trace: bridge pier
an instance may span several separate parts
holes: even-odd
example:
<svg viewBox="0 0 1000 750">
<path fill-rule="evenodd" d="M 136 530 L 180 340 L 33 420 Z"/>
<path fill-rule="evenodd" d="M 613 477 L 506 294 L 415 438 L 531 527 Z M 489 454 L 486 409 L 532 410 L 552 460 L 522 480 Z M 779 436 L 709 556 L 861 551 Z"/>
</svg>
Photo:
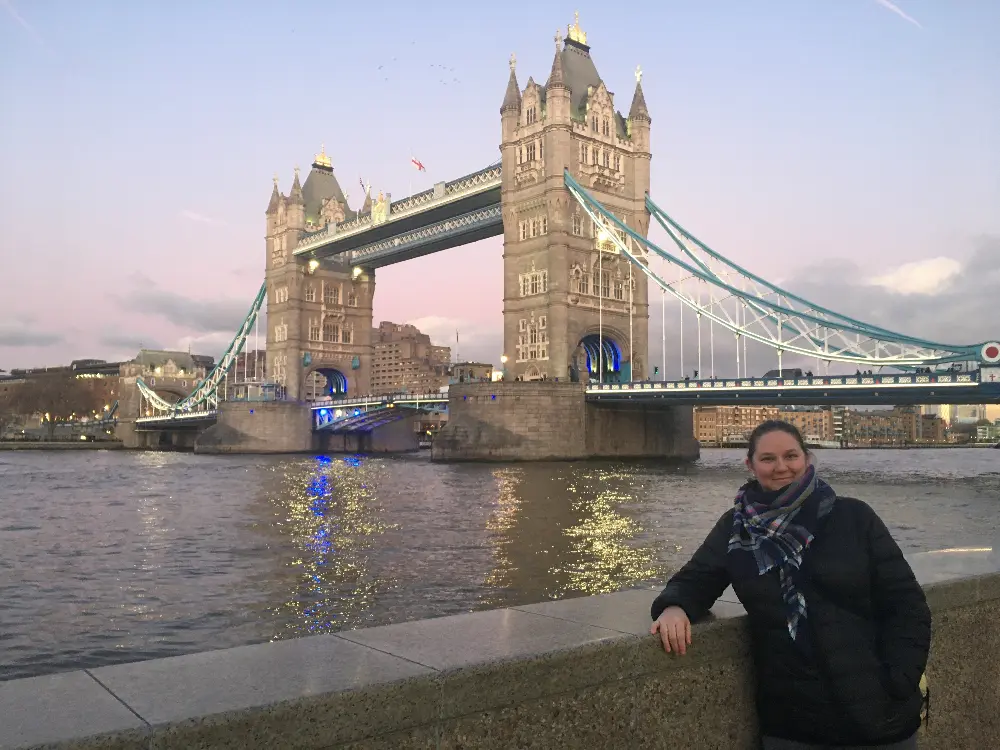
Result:
<svg viewBox="0 0 1000 750">
<path fill-rule="evenodd" d="M 595 458 L 652 458 L 695 461 L 699 455 L 699 446 L 693 435 L 693 409 L 688 406 L 662 405 L 599 404 L 586 402 L 584 384 L 547 381 L 535 382 L 507 382 L 452 385 L 449 394 L 449 422 L 434 439 L 432 458 L 436 461 L 520 461 L 575 460 Z"/>
<path fill-rule="evenodd" d="M 260 402 L 222 402 L 219 406 L 216 423 L 199 435 L 194 446 L 195 452 L 205 454 L 258 453 L 304 453 L 316 450 L 316 441 L 312 428 L 312 417 L 310 408 L 306 405 L 288 401 L 264 401 Z"/>
</svg>

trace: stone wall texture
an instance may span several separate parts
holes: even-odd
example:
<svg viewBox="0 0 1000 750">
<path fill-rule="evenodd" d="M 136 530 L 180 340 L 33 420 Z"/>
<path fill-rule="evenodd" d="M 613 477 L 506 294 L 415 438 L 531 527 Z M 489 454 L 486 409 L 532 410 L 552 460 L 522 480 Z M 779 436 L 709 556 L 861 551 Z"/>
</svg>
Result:
<svg viewBox="0 0 1000 750">
<path fill-rule="evenodd" d="M 449 422 L 435 437 L 432 454 L 435 461 L 519 461 L 574 460 L 590 458 L 661 458 L 692 460 L 699 456 L 699 446 L 693 436 L 691 407 L 663 406 L 632 407 L 621 405 L 587 403 L 584 384 L 549 381 L 506 382 L 451 385 L 449 392 Z"/>
<path fill-rule="evenodd" d="M 467 750 L 471 748 L 582 749 L 661 748 L 752 750 L 758 747 L 746 622 L 738 604 L 721 599 L 708 622 L 694 626 L 692 647 L 685 657 L 668 656 L 648 630 L 652 590 L 632 591 L 426 620 L 0 683 L 0 748 L 113 748 L 117 750 L 238 748 L 242 750 L 348 748 L 355 750 Z M 921 750 L 1000 748 L 1000 574 L 995 573 L 927 587 L 933 618 L 933 642 L 928 674 L 932 696 L 930 720 L 921 731 Z"/>
<path fill-rule="evenodd" d="M 196 453 L 216 454 L 239 453 L 290 453 L 311 452 L 315 447 L 311 410 L 307 405 L 292 402 L 275 401 L 271 402 L 224 402 L 220 404 L 216 424 L 207 429 L 198 436 L 194 446 Z"/>
</svg>

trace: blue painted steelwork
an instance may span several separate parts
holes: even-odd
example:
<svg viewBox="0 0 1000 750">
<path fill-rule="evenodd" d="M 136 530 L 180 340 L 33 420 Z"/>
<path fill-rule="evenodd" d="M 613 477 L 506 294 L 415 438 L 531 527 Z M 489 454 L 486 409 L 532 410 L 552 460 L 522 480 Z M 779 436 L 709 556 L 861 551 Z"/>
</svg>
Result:
<svg viewBox="0 0 1000 750">
<path fill-rule="evenodd" d="M 377 267 L 474 241 L 471 220 L 476 219 L 480 235 L 474 239 L 502 234 L 502 220 L 499 224 L 490 217 L 478 215 L 483 209 L 491 209 L 490 214 L 499 215 L 501 180 L 501 165 L 497 162 L 487 167 L 455 180 L 438 184 L 433 188 L 391 203 L 379 221 L 378 211 L 365 213 L 338 225 L 331 225 L 302 237 L 293 254 L 317 259 L 347 255 L 352 264 L 364 262 L 365 267 Z M 439 229 L 434 238 L 423 238 L 422 245 L 429 246 L 434 240 L 441 245 L 421 252 L 410 242 L 409 254 L 387 247 L 383 243 L 428 230 L 434 227 Z M 464 232 L 447 234 L 443 232 L 444 225 L 466 217 Z"/>
<path fill-rule="evenodd" d="M 182 413 L 174 412 L 148 417 L 137 418 L 134 423 L 137 430 L 149 430 L 206 426 L 215 422 L 218 414 L 215 409 L 200 411 L 195 411 Z"/>
<path fill-rule="evenodd" d="M 802 377 L 793 379 L 751 378 L 682 381 L 647 381 L 618 384 L 590 385 L 586 391 L 586 399 L 593 401 L 630 401 L 638 403 L 668 403 L 682 405 L 764 405 L 769 404 L 866 405 L 967 404 L 1000 403 L 1000 382 L 980 382 L 977 373 L 922 374 Z"/>
<path fill-rule="evenodd" d="M 447 396 L 429 394 L 423 397 L 402 394 L 395 396 L 369 397 L 330 400 L 313 404 L 313 429 L 340 433 L 369 431 L 380 425 L 423 411 L 447 411 Z"/>
<path fill-rule="evenodd" d="M 824 317 L 810 302 L 807 310 L 797 309 L 784 301 L 776 302 L 734 286 L 720 275 L 705 271 L 707 265 L 700 261 L 693 265 L 668 253 L 630 228 L 595 199 L 565 169 L 564 180 L 571 193 L 595 224 L 609 228 L 608 238 L 624 256 L 665 291 L 712 322 L 717 323 L 740 337 L 752 339 L 782 352 L 847 363 L 863 368 L 874 367 L 919 368 L 940 366 L 955 362 L 979 362 L 981 345 L 939 345 L 866 325 L 857 325 L 836 314 Z M 649 268 L 646 252 L 651 251 L 671 264 L 726 295 L 716 303 L 710 294 L 710 304 L 705 306 L 697 299 L 680 291 Z M 722 303 L 735 297 L 746 305 L 765 313 L 747 323 L 734 320 Z M 793 333 L 793 339 L 784 339 L 785 331 Z M 764 323 L 775 324 L 773 330 L 763 327 Z M 677 234 L 665 226 L 676 242 Z"/>
<path fill-rule="evenodd" d="M 374 269 L 401 262 L 502 234 L 503 226 L 500 203 L 421 227 L 390 238 L 362 246 L 347 253 L 350 265 Z"/>
<path fill-rule="evenodd" d="M 694 244 L 711 258 L 737 274 L 753 281 L 773 293 L 788 300 L 799 303 L 818 314 L 840 321 L 846 325 L 866 330 L 873 336 L 885 336 L 917 345 L 934 349 L 951 349 L 951 346 L 899 334 L 858 320 L 821 306 L 785 290 L 740 266 L 713 250 L 685 229 L 657 205 L 647 193 L 646 208 L 668 234 L 682 252 L 703 271 L 722 282 L 724 275 L 716 272 L 685 243 L 681 241 L 679 235 Z M 967 348 L 974 348 L 980 345 L 968 345 Z"/>
<path fill-rule="evenodd" d="M 260 288 L 243 322 L 218 363 L 195 387 L 191 394 L 175 403 L 167 402 L 139 377 L 135 381 L 142 397 L 156 414 L 151 417 L 161 419 L 173 414 L 177 418 L 193 413 L 204 414 L 211 412 L 214 419 L 214 413 L 218 406 L 218 389 L 229 371 L 235 363 L 254 327 L 261 309 L 266 299 L 266 281 Z"/>
</svg>

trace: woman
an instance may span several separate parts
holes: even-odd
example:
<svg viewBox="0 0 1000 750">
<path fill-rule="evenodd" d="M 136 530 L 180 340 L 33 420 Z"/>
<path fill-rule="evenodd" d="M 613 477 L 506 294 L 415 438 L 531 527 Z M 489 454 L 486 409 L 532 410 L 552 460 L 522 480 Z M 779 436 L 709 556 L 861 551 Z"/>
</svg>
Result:
<svg viewBox="0 0 1000 750">
<path fill-rule="evenodd" d="M 803 750 L 810 748 L 875 747 L 894 750 L 916 749 L 923 700 L 919 686 L 929 653 L 931 616 L 922 590 L 883 522 L 868 505 L 854 498 L 840 497 L 816 474 L 799 430 L 786 422 L 766 421 L 751 433 L 746 464 L 754 478 L 739 490 L 734 507 L 724 514 L 688 563 L 674 575 L 652 605 L 653 633 L 658 633 L 667 652 L 683 655 L 691 642 L 691 622 L 705 615 L 730 583 L 747 611 L 757 682 L 757 708 L 764 750 Z"/>
</svg>

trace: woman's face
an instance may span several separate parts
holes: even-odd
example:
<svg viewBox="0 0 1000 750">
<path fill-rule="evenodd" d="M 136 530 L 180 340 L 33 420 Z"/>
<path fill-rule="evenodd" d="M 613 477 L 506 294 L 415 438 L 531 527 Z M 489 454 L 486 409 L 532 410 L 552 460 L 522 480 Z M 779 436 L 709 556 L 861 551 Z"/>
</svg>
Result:
<svg viewBox="0 0 1000 750">
<path fill-rule="evenodd" d="M 753 458 L 746 461 L 747 466 L 765 490 L 777 490 L 786 486 L 804 474 L 808 465 L 807 456 L 793 436 L 783 431 L 776 430 L 767 433 L 759 438 Z"/>
</svg>

